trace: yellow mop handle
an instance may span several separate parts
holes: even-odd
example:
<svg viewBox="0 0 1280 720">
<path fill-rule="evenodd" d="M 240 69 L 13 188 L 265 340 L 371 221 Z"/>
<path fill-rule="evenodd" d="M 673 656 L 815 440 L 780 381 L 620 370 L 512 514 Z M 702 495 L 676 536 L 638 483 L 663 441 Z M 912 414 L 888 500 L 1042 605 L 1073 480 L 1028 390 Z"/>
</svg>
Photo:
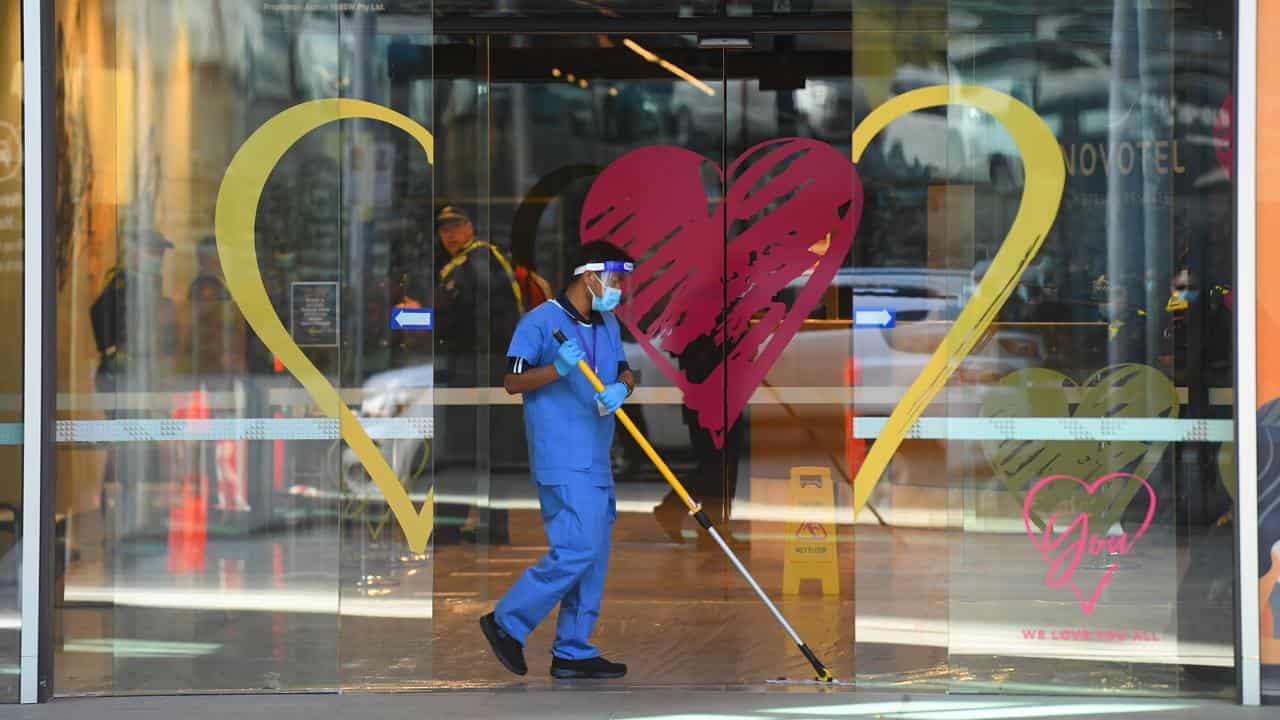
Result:
<svg viewBox="0 0 1280 720">
<path fill-rule="evenodd" d="M 617 418 L 634 439 L 689 510 L 691 514 L 699 511 L 700 507 L 691 497 L 678 479 L 623 409 L 619 408 L 615 412 Z M 585 360 L 579 360 L 577 366 L 597 392 L 602 392 L 606 389 L 601 381 Z"/>
<path fill-rule="evenodd" d="M 817 657 L 788 622 L 749 571 L 719 534 L 711 521 L 689 494 L 657 452 L 642 434 L 624 410 L 619 408 L 613 412 L 619 420 L 658 469 L 664 478 L 681 499 L 694 517 L 718 545 L 792 639 L 815 671 L 816 679 L 821 682 L 834 682 L 835 678 L 830 671 Z M 604 393 L 605 387 L 597 375 L 584 360 L 578 360 L 577 367 L 588 380 L 597 393 Z M 567 342 L 564 333 L 556 329 L 552 334 L 559 343 Z"/>
</svg>

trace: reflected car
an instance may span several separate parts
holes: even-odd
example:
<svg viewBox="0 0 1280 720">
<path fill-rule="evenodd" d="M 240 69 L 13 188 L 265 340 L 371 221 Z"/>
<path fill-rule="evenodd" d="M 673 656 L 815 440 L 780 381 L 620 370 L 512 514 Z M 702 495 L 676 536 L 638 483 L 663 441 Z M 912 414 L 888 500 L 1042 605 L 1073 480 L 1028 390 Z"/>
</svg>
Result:
<svg viewBox="0 0 1280 720">
<path fill-rule="evenodd" d="M 430 480 L 430 464 L 433 435 L 434 391 L 433 365 L 429 363 L 381 372 L 370 377 L 362 387 L 363 399 L 356 414 L 367 427 L 383 419 L 402 420 L 401 428 L 420 426 L 421 437 L 374 438 L 374 442 L 378 447 L 396 475 L 411 491 L 425 490 Z M 343 442 L 341 453 L 341 483 L 348 498 L 362 498 L 373 492 L 375 497 L 380 497 L 358 458 L 347 444 Z"/>
<path fill-rule="evenodd" d="M 971 272 L 922 268 L 841 268 L 830 284 L 841 308 L 829 308 L 821 302 L 809 313 L 810 321 L 794 336 L 766 376 L 763 385 L 782 391 L 778 398 L 748 410 L 753 427 L 790 422 L 791 413 L 798 412 L 821 425 L 844 422 L 847 410 L 862 416 L 883 417 L 892 411 L 904 389 L 924 368 L 971 291 Z M 434 417 L 432 364 L 425 364 L 383 372 L 368 378 L 358 416 L 372 424 L 385 417 L 410 422 Z M 954 377 L 951 384 L 988 384 L 1016 370 L 1044 365 L 1046 358 L 1045 342 L 1037 334 L 1016 328 L 997 328 L 971 352 Z M 672 389 L 661 402 L 631 403 L 626 407 L 651 442 L 678 471 L 692 461 L 690 431 L 682 411 L 680 391 Z M 375 440 L 398 477 L 411 488 L 425 490 L 429 479 L 432 433 L 424 437 Z M 862 390 L 852 408 L 840 400 L 803 407 L 787 405 L 787 388 L 840 388 L 848 386 L 851 374 L 857 377 L 856 386 Z M 624 352 L 643 389 L 672 386 L 656 363 L 632 337 L 624 336 Z M 615 471 L 621 483 L 632 476 L 649 477 L 650 463 L 620 429 L 614 452 Z M 822 321 L 832 309 L 847 318 L 858 309 L 888 309 L 896 317 L 897 327 L 850 329 L 849 325 Z M 354 452 L 342 444 L 341 475 L 348 498 L 366 496 L 375 491 Z M 792 282 L 778 297 L 790 304 L 808 280 L 804 276 Z"/>
<path fill-rule="evenodd" d="M 823 425 L 844 422 L 846 409 L 863 416 L 888 417 L 905 389 L 926 366 L 971 290 L 971 272 L 922 268 L 842 268 L 830 284 L 838 296 L 854 310 L 883 308 L 893 313 L 898 324 L 892 328 L 861 328 L 851 330 L 848 324 L 823 322 L 828 310 L 821 302 L 766 375 L 763 385 L 782 391 L 776 400 L 751 407 L 751 423 L 786 423 L 798 407 L 787 406 L 786 388 L 843 388 L 853 376 L 860 391 L 852 408 L 839 401 L 806 405 L 803 417 Z M 953 377 L 949 384 L 989 384 L 1014 371 L 1044 365 L 1048 355 L 1043 337 L 1020 328 L 997 328 L 975 347 Z M 688 453 L 690 435 L 679 404 L 643 404 L 629 409 L 660 453 Z M 669 380 L 637 342 L 624 342 L 627 358 L 643 387 L 670 386 Z M 615 462 L 647 463 L 625 440 L 615 454 Z M 779 295 L 780 301 L 791 302 L 808 280 L 800 277 Z M 839 314 L 848 318 L 853 311 L 842 307 Z"/>
</svg>

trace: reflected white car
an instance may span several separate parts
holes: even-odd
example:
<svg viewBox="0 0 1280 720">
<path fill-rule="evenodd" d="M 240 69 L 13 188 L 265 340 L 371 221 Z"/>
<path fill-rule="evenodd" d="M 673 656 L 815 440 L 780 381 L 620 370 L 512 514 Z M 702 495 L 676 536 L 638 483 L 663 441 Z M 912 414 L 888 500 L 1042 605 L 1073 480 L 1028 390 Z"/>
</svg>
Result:
<svg viewBox="0 0 1280 720">
<path fill-rule="evenodd" d="M 853 295 L 853 309 L 884 308 L 895 314 L 898 324 L 895 328 L 856 328 L 819 322 L 808 323 L 792 338 L 763 381 L 771 388 L 846 388 L 851 372 L 857 379 L 858 399 L 851 409 L 860 416 L 888 417 L 907 386 L 920 374 L 943 338 L 969 292 L 972 281 L 970 272 L 922 268 L 868 269 L 842 268 L 830 285 Z M 971 352 L 953 377 L 951 384 L 989 384 L 1014 371 L 1044 365 L 1047 352 L 1042 336 L 1017 329 L 999 328 Z M 659 448 L 687 449 L 691 441 L 678 404 L 643 404 L 631 411 L 640 415 L 650 441 Z M 671 386 L 670 381 L 637 343 L 624 343 L 628 360 L 644 387 Z M 753 422 L 776 416 L 781 423 L 789 409 L 781 401 L 754 406 Z M 813 412 L 837 412 L 842 423 L 846 407 L 838 402 L 809 407 L 805 417 L 814 417 Z M 783 297 L 797 292 L 808 280 L 802 277 L 791 283 Z M 820 306 L 810 314 L 815 320 L 826 312 Z"/>
<path fill-rule="evenodd" d="M 412 434 L 403 430 L 423 424 L 423 437 L 399 437 L 378 439 L 374 440 L 398 478 L 405 484 L 429 475 L 434 406 L 433 397 L 434 383 L 433 364 L 427 363 L 387 371 L 371 376 L 362 387 L 363 398 L 357 415 L 367 428 L 383 419 L 399 420 L 400 435 Z M 341 458 L 341 477 L 348 491 L 357 494 L 371 482 L 358 458 L 347 444 L 343 442 Z"/>
</svg>

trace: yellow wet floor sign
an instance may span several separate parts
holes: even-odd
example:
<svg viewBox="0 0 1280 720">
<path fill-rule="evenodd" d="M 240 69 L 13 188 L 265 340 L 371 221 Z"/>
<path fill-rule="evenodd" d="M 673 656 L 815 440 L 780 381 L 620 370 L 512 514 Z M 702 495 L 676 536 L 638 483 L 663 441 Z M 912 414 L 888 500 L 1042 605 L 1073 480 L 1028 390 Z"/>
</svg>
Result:
<svg viewBox="0 0 1280 720">
<path fill-rule="evenodd" d="M 798 595 L 803 580 L 820 580 L 823 595 L 839 595 L 839 572 L 834 489 L 829 468 L 821 467 L 798 466 L 791 469 L 787 506 L 794 521 L 787 523 L 783 586 L 785 595 Z"/>
</svg>

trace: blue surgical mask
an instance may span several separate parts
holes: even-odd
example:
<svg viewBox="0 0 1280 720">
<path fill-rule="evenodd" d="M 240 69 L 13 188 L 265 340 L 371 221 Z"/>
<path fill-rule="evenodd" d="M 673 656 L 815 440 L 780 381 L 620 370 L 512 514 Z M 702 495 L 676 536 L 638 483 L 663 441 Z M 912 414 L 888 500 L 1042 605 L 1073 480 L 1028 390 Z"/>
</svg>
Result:
<svg viewBox="0 0 1280 720">
<path fill-rule="evenodd" d="M 592 302 L 592 309 L 599 312 L 610 312 L 614 310 L 620 302 L 622 294 L 620 289 L 607 287 L 604 290 L 605 293 L 603 297 L 597 296 L 593 293 Z"/>
<path fill-rule="evenodd" d="M 611 312 L 617 307 L 620 302 L 622 294 L 621 289 L 605 286 L 603 296 L 597 296 L 592 290 L 592 310 L 599 312 Z"/>
<path fill-rule="evenodd" d="M 1199 292 L 1200 291 L 1192 289 L 1187 290 L 1177 291 L 1176 295 L 1182 300 L 1188 303 L 1196 302 Z"/>
</svg>

